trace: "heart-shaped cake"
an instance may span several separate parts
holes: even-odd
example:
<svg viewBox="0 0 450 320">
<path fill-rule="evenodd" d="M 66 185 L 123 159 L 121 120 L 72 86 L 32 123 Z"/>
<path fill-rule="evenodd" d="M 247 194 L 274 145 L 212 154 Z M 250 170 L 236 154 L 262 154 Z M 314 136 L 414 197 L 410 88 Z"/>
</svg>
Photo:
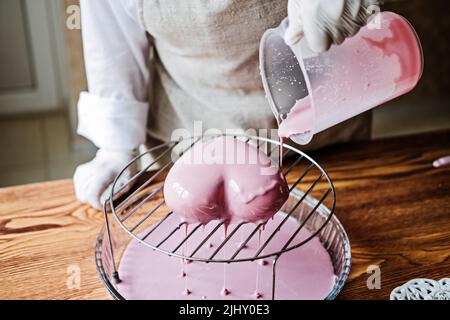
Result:
<svg viewBox="0 0 450 320">
<path fill-rule="evenodd" d="M 249 144 L 232 137 L 220 137 L 197 143 L 181 157 L 174 165 L 167 176 L 164 187 L 164 195 L 166 203 L 170 209 L 188 223 L 197 223 L 206 224 L 213 220 L 221 220 L 227 223 L 250 222 L 264 222 L 271 218 L 282 206 L 288 198 L 289 190 L 285 178 L 277 165 L 272 162 L 263 151 Z"/>
</svg>

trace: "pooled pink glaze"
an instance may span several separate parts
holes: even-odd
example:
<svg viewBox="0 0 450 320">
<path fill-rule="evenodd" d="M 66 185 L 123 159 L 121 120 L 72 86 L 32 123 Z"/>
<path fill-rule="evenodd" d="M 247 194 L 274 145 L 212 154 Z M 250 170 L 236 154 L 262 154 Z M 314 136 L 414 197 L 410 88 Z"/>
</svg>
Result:
<svg viewBox="0 0 450 320">
<path fill-rule="evenodd" d="M 262 151 L 249 144 L 232 137 L 221 137 L 198 143 L 183 155 L 174 165 L 167 176 L 164 187 L 164 195 L 166 203 L 173 212 L 189 223 L 199 223 L 206 224 L 213 220 L 222 220 L 228 223 L 235 222 L 253 222 L 266 221 L 277 212 L 288 198 L 289 190 L 285 179 L 278 166 L 273 163 Z"/>
<path fill-rule="evenodd" d="M 117 287 L 120 294 L 127 299 L 154 299 L 158 300 L 189 299 L 195 300 L 204 299 L 218 300 L 229 299 L 247 300 L 252 299 L 272 299 L 272 262 L 261 267 L 257 261 L 232 263 L 227 265 L 226 288 L 230 291 L 226 297 L 221 294 L 224 287 L 224 267 L 222 263 L 195 262 L 185 266 L 188 278 L 180 279 L 180 259 L 153 250 L 133 239 L 124 251 L 119 266 L 121 282 Z M 318 238 L 314 238 L 301 247 L 285 253 L 281 256 L 276 265 L 276 299 L 292 300 L 303 299 L 324 299 L 332 290 L 336 282 L 332 261 L 327 251 Z M 273 252 L 280 249 L 298 228 L 299 224 L 297 220 L 290 217 L 263 252 Z M 179 218 L 172 215 L 145 240 L 152 244 L 168 235 L 179 223 Z M 203 230 L 199 229 L 188 241 L 186 251 L 188 255 L 217 224 L 212 223 Z M 269 220 L 262 237 L 266 240 L 284 218 L 285 214 L 276 214 L 273 220 Z M 248 246 L 237 257 L 252 257 L 258 250 L 258 236 L 256 235 L 248 242 Z M 240 241 L 239 235 L 234 235 L 222 250 L 231 256 Z M 304 228 L 296 236 L 292 243 L 298 243 L 310 237 L 311 233 Z M 172 250 L 180 241 L 179 237 L 172 237 L 163 245 L 163 249 Z M 204 246 L 196 255 L 207 258 L 217 249 Z M 211 241 L 217 245 L 223 241 L 223 233 L 218 231 L 212 237 Z M 254 224 L 245 224 L 241 228 L 246 236 L 255 228 Z M 255 273 L 259 267 L 259 274 L 257 284 L 255 284 Z M 146 234 L 146 229 L 142 234 Z"/>
</svg>

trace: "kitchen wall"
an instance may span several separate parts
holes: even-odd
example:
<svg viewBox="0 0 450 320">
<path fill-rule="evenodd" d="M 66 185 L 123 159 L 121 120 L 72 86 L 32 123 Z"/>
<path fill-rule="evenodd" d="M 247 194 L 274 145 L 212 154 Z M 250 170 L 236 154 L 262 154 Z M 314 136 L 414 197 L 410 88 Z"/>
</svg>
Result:
<svg viewBox="0 0 450 320">
<path fill-rule="evenodd" d="M 64 21 L 62 1 L 34 0 L 1 0 L 0 6 L 0 115 L 12 115 L 57 110 L 65 107 L 67 95 L 66 68 L 64 64 L 64 46 L 63 25 Z"/>
<path fill-rule="evenodd" d="M 70 33 L 66 26 L 66 9 L 69 4 L 77 4 L 77 1 L 51 0 L 0 0 L 0 138 L 0 187 L 43 181 L 71 178 L 76 166 L 89 160 L 95 155 L 95 149 L 92 144 L 80 138 L 74 140 L 76 112 L 75 106 L 79 91 L 86 88 L 82 57 L 80 29 Z"/>
</svg>

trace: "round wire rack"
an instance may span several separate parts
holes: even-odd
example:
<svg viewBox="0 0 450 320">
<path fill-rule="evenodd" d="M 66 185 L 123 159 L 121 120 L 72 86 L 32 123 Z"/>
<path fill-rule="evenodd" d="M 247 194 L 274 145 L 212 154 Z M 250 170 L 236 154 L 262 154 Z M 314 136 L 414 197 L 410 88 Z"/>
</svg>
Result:
<svg viewBox="0 0 450 320">
<path fill-rule="evenodd" d="M 122 174 L 146 154 L 142 154 L 129 163 L 116 178 L 111 191 L 110 208 L 120 226 L 132 237 L 144 245 L 168 255 L 192 261 L 227 263 L 250 261 L 267 258 L 280 255 L 303 245 L 316 236 L 326 225 L 334 212 L 336 200 L 334 186 L 326 171 L 316 162 L 304 153 L 288 145 L 284 145 L 283 159 L 287 157 L 291 152 L 298 154 L 297 159 L 284 171 L 285 177 L 302 167 L 301 171 L 290 186 L 290 192 L 296 189 L 301 182 L 306 189 L 304 194 L 275 229 L 260 246 L 255 255 L 245 256 L 242 251 L 250 240 L 264 227 L 265 222 L 258 223 L 244 238 L 240 247 L 226 258 L 219 254 L 226 244 L 236 235 L 238 231 L 245 223 L 230 225 L 230 230 L 224 240 L 210 256 L 200 256 L 200 250 L 214 234 L 224 227 L 225 221 L 218 221 L 212 222 L 213 226 L 208 234 L 200 239 L 196 245 L 192 243 L 194 234 L 202 228 L 202 224 L 189 225 L 190 231 L 185 233 L 185 222 L 180 222 L 165 236 L 161 238 L 150 237 L 174 214 L 166 205 L 162 193 L 164 182 L 156 183 L 172 165 L 174 161 L 199 142 L 218 137 L 216 135 L 189 138 L 168 143 L 148 151 L 153 153 L 159 151 L 155 159 L 127 182 L 119 186 Z M 322 193 L 316 206 L 306 213 L 300 225 L 283 246 L 277 249 L 265 250 L 286 222 L 305 199 L 321 181 L 327 181 L 327 186 Z M 332 199 L 328 218 L 321 221 L 321 225 L 315 226 L 311 236 L 298 242 L 295 241 L 296 237 L 308 222 L 313 225 L 316 221 L 317 209 L 328 197 Z M 281 143 L 261 137 L 232 136 L 236 138 L 252 144 L 257 148 L 263 149 L 269 157 L 277 157 L 280 153 Z M 124 190 L 128 189 L 145 173 L 152 170 L 158 163 L 159 168 L 144 182 L 138 186 L 118 203 L 114 201 Z M 173 237 L 181 240 L 174 247 L 164 246 Z M 182 252 L 183 245 L 189 241 L 193 249 L 189 252 Z M 314 174 L 314 178 L 307 181 L 306 177 Z M 208 179 L 206 175 L 198 179 Z"/>
<path fill-rule="evenodd" d="M 206 227 L 200 224 L 192 224 L 188 226 L 172 212 L 165 203 L 163 192 L 165 176 L 177 159 L 199 142 L 216 138 L 220 135 L 206 135 L 199 137 L 192 137 L 169 142 L 155 147 L 133 159 L 119 174 L 114 181 L 109 200 L 105 202 L 105 223 L 104 236 L 97 246 L 96 259 L 101 275 L 106 278 L 109 271 L 113 282 L 119 283 L 120 279 L 116 262 L 114 237 L 109 218 L 111 212 L 115 222 L 127 237 L 163 254 L 191 261 L 210 263 L 234 263 L 271 258 L 273 267 L 273 299 L 275 295 L 275 277 L 276 263 L 281 255 L 304 245 L 316 236 L 323 239 L 323 243 L 340 254 L 339 261 L 332 261 L 339 265 L 340 279 L 342 283 L 336 293 L 340 290 L 347 277 L 350 264 L 350 254 L 348 239 L 339 222 L 333 216 L 336 203 L 336 196 L 333 184 L 327 172 L 313 159 L 294 147 L 267 138 L 242 135 L 230 135 L 261 150 L 275 161 L 279 161 L 290 188 L 290 197 L 280 211 L 285 215 L 260 243 L 256 252 L 243 250 L 252 238 L 265 227 L 265 223 L 249 224 L 242 223 L 229 225 L 228 230 L 221 243 L 214 247 L 213 254 L 209 249 L 207 256 L 201 248 L 224 227 L 225 221 L 213 221 Z M 281 246 L 273 246 L 273 242 L 289 218 L 295 218 L 298 222 L 298 228 L 289 235 Z M 124 179 L 126 171 L 140 162 L 142 169 L 129 179 Z M 235 243 L 238 236 L 241 244 L 232 250 L 224 250 L 232 238 Z M 297 237 L 304 227 L 309 231 L 308 237 Z M 146 165 L 142 165 L 143 161 L 150 153 L 153 157 Z M 108 267 L 104 267 L 105 254 L 108 255 Z M 209 179 L 206 174 L 198 179 Z M 190 250 L 185 250 L 188 241 Z"/>
</svg>

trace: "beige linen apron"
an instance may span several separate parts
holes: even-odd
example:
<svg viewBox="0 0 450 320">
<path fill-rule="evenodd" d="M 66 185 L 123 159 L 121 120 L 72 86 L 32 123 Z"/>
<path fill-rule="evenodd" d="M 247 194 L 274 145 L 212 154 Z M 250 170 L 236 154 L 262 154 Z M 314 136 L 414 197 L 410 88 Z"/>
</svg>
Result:
<svg viewBox="0 0 450 320">
<path fill-rule="evenodd" d="M 174 129 L 183 128 L 192 133 L 195 121 L 202 121 L 203 131 L 211 128 L 224 129 L 265 129 L 276 128 L 275 119 L 266 100 L 259 72 L 259 42 L 264 31 L 278 25 L 287 14 L 287 0 L 140 0 L 139 6 L 141 23 L 148 32 L 153 44 L 154 54 L 150 64 L 153 69 L 150 92 L 150 109 L 148 122 L 149 146 L 154 145 L 155 141 L 169 141 Z M 368 138 L 370 134 L 370 115 L 367 114 L 344 123 L 316 136 L 308 149 L 321 147 L 328 144 L 356 139 Z"/>
</svg>

